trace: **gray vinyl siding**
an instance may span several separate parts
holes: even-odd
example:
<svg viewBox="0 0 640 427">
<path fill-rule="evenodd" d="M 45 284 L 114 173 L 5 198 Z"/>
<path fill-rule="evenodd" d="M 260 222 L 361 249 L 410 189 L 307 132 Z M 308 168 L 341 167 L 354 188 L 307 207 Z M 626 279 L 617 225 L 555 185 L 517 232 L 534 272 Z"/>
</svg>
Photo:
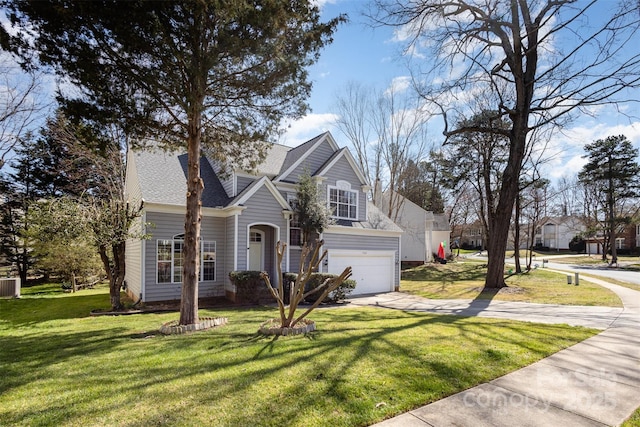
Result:
<svg viewBox="0 0 640 427">
<path fill-rule="evenodd" d="M 362 186 L 361 182 L 348 161 L 342 156 L 324 176 L 327 179 L 323 182 L 322 191 L 322 197 L 326 200 L 327 186 L 335 186 L 337 181 L 348 181 L 351 185 L 351 190 L 358 192 L 358 221 L 366 221 L 367 215 L 366 209 L 367 201 L 367 194 L 361 191 Z"/>
<path fill-rule="evenodd" d="M 372 236 L 365 236 L 325 233 L 323 234 L 324 244 L 324 249 L 331 251 L 331 249 L 342 250 L 372 250 L 395 251 L 395 260 L 397 265 L 399 265 L 399 243 L 400 241 L 398 237 Z M 399 286 L 400 278 L 399 268 L 395 268 L 395 286 Z M 326 271 L 326 267 L 323 267 L 323 271 Z"/>
<path fill-rule="evenodd" d="M 226 193 L 230 197 L 234 197 L 233 188 L 234 176 L 232 172 L 224 173 L 222 168 L 219 162 L 213 161 L 208 158 L 207 159 L 209 163 L 218 177 L 221 184 Z"/>
<path fill-rule="evenodd" d="M 286 239 L 287 233 L 287 222 L 283 214 L 283 207 L 275 200 L 273 194 L 265 187 L 261 187 L 244 205 L 246 208 L 241 214 L 238 219 L 238 228 L 237 232 L 238 244 L 238 270 L 245 270 L 248 268 L 247 261 L 247 237 L 250 224 L 260 225 L 259 224 L 267 225 L 272 224 L 279 227 L 280 231 L 280 239 Z M 274 260 L 275 256 L 273 250 L 277 241 L 276 230 L 273 228 L 265 228 L 266 236 L 273 234 L 271 241 L 268 237 L 265 243 L 265 267 L 269 259 Z M 269 271 L 270 275 L 276 272 Z M 271 255 L 274 258 L 267 258 Z M 283 261 L 286 266 L 286 260 Z"/>
<path fill-rule="evenodd" d="M 233 191 L 233 178 L 229 178 L 227 179 L 220 179 L 220 181 L 226 193 L 229 197 L 235 197 L 236 194 Z"/>
<path fill-rule="evenodd" d="M 131 152 L 128 152 L 127 156 L 127 160 L 125 180 L 125 199 L 135 205 L 142 199 L 142 192 L 135 165 L 135 161 Z"/>
<path fill-rule="evenodd" d="M 145 241 L 146 246 L 145 255 L 145 301 L 160 301 L 181 299 L 181 283 L 157 283 L 157 241 L 161 239 L 172 239 L 175 235 L 184 234 L 184 216 L 180 214 L 175 214 L 147 212 L 147 221 L 155 225 L 148 228 L 151 238 Z M 226 226 L 224 218 L 202 217 L 201 238 L 206 241 L 216 241 L 216 281 L 199 282 L 199 297 L 207 297 L 224 296 L 224 290 L 225 262 Z"/>
<path fill-rule="evenodd" d="M 290 256 L 289 271 L 292 272 L 297 273 L 299 270 L 299 266 L 301 255 L 301 248 L 297 247 L 291 247 L 290 250 Z"/>
<path fill-rule="evenodd" d="M 298 182 L 298 177 L 307 173 L 314 175 L 334 153 L 334 151 L 329 142 L 325 140 L 314 150 L 292 171 L 290 175 L 286 177 L 286 181 L 294 182 Z"/>
<path fill-rule="evenodd" d="M 249 186 L 252 182 L 256 180 L 256 177 L 245 177 L 237 176 L 236 179 L 236 190 L 237 188 L 236 194 L 240 193 Z"/>
<path fill-rule="evenodd" d="M 235 228 L 235 216 L 225 218 L 226 224 L 226 244 L 224 249 L 225 255 L 225 268 L 223 273 L 224 275 L 223 279 L 225 284 L 225 289 L 231 291 L 235 291 L 235 290 L 228 276 L 229 272 L 234 271 L 234 242 L 237 237 L 237 231 Z M 239 244 L 237 248 L 241 248 Z"/>
<path fill-rule="evenodd" d="M 132 238 L 127 240 L 126 244 L 125 259 L 125 279 L 129 293 L 137 300 L 142 290 L 141 276 L 142 262 L 142 251 L 143 241 L 138 238 Z M 133 233 L 139 233 L 142 226 L 142 218 L 138 218 L 132 226 Z"/>
</svg>

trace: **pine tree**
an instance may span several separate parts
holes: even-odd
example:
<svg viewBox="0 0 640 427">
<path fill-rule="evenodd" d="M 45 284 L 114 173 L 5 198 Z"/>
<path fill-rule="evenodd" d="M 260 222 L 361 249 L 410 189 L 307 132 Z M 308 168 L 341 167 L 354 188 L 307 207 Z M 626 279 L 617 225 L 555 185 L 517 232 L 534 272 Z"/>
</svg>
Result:
<svg viewBox="0 0 640 427">
<path fill-rule="evenodd" d="M 25 42 L 33 47 L 42 63 L 52 66 L 80 88 L 81 97 L 68 97 L 62 101 L 67 113 L 85 116 L 107 123 L 119 122 L 128 135 L 135 135 L 137 141 L 157 140 L 167 148 L 186 149 L 188 155 L 183 282 L 180 318 L 181 325 L 198 323 L 198 285 L 201 200 L 204 184 L 200 175 L 201 148 L 206 146 L 221 159 L 248 160 L 249 165 L 266 150 L 265 140 L 277 130 L 283 117 L 300 117 L 308 109 L 305 100 L 311 89 L 306 68 L 317 60 L 322 47 L 329 43 L 337 25 L 345 18 L 339 17 L 326 23 L 320 22 L 320 10 L 308 0 L 243 0 L 228 2 L 213 0 L 170 2 L 140 2 L 109 0 L 86 2 L 46 1 L 7 2 L 12 22 L 20 25 Z M 29 60 L 33 53 L 25 50 L 25 59 Z"/>
<path fill-rule="evenodd" d="M 624 202 L 630 199 L 640 197 L 640 166 L 637 161 L 639 152 L 624 135 L 619 135 L 597 140 L 584 146 L 587 153 L 584 157 L 588 159 L 588 163 L 584 165 L 578 176 L 581 182 L 595 184 L 602 189 L 602 193 L 605 198 L 602 202 L 606 209 L 604 221 L 612 258 L 610 264 L 617 264 L 617 256 L 616 239 L 619 226 L 627 221 L 624 210 Z M 603 258 L 606 258 L 606 251 L 603 251 Z"/>
</svg>

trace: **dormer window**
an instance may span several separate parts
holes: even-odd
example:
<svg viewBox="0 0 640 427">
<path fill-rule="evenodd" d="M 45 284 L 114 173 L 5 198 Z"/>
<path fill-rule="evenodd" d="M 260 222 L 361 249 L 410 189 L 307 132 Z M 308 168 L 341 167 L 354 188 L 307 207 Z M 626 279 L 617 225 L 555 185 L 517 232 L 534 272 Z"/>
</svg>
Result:
<svg viewBox="0 0 640 427">
<path fill-rule="evenodd" d="M 337 181 L 335 186 L 328 186 L 328 197 L 329 207 L 334 217 L 341 219 L 353 220 L 357 220 L 358 195 L 358 191 L 352 190 L 350 182 L 344 181 Z"/>
</svg>

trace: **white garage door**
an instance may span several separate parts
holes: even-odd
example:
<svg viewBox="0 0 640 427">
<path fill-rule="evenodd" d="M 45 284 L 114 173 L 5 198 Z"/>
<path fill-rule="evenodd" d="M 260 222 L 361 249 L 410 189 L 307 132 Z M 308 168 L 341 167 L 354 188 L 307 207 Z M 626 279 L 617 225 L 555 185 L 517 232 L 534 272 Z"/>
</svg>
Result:
<svg viewBox="0 0 640 427">
<path fill-rule="evenodd" d="M 394 279 L 395 253 L 391 251 L 332 250 L 329 250 L 328 257 L 328 272 L 334 274 L 340 274 L 348 266 L 352 266 L 352 277 L 357 283 L 352 295 L 388 292 L 394 290 Z"/>
</svg>

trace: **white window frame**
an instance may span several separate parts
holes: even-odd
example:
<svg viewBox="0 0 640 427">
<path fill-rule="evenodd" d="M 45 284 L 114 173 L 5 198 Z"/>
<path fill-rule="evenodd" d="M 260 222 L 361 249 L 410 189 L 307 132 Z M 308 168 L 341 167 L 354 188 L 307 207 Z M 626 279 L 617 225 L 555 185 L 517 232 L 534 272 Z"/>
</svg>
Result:
<svg viewBox="0 0 640 427">
<path fill-rule="evenodd" d="M 303 238 L 302 231 L 299 225 L 294 225 L 296 220 L 297 214 L 296 216 L 294 205 L 293 207 L 292 203 L 297 203 L 297 199 L 296 195 L 287 192 L 287 201 L 294 210 L 289 221 L 289 247 L 293 247 L 297 248 L 302 247 L 303 243 Z M 299 242 L 293 243 L 291 239 L 293 230 L 298 230 L 299 236 Z"/>
<path fill-rule="evenodd" d="M 182 283 L 182 271 L 183 265 L 176 266 L 176 249 L 176 245 L 180 245 L 183 250 L 184 244 L 183 234 L 174 236 L 172 239 L 156 239 L 156 283 L 159 284 L 170 283 L 168 284 Z M 217 248 L 216 241 L 208 241 L 200 240 L 200 270 L 198 276 L 198 282 L 209 281 L 215 281 L 217 273 Z M 170 281 L 160 281 L 160 263 L 170 263 L 169 275 Z M 205 263 L 213 264 L 213 279 L 202 280 L 202 274 Z M 160 255 L 159 248 L 161 244 L 164 245 L 170 245 L 170 249 L 171 259 L 160 259 Z M 213 250 L 206 251 L 212 259 L 205 259 L 205 246 L 213 247 Z"/>
<path fill-rule="evenodd" d="M 216 241 L 205 241 L 201 240 L 200 255 L 201 256 L 200 263 L 200 269 L 199 280 L 200 282 L 209 281 L 216 281 L 217 259 L 217 248 Z M 213 264 L 213 279 L 203 279 L 205 263 L 208 265 Z M 211 250 L 205 251 L 206 246 Z"/>
<path fill-rule="evenodd" d="M 357 190 L 353 190 L 350 183 L 346 181 L 337 181 L 335 186 L 329 185 L 327 187 L 327 204 L 330 210 L 332 210 L 332 217 L 340 219 L 351 220 L 357 221 L 359 212 L 359 193 Z M 349 203 L 344 203 L 339 201 L 340 191 L 351 193 L 355 195 L 355 200 L 353 205 Z M 353 206 L 355 207 L 355 215 L 352 217 L 339 215 L 339 206 L 344 205 L 348 206 L 348 211 L 351 211 L 350 207 Z M 331 194 L 332 190 L 336 190 L 336 195 L 338 199 L 334 203 L 331 199 Z M 332 203 L 335 205 L 335 211 L 333 210 Z"/>
</svg>

